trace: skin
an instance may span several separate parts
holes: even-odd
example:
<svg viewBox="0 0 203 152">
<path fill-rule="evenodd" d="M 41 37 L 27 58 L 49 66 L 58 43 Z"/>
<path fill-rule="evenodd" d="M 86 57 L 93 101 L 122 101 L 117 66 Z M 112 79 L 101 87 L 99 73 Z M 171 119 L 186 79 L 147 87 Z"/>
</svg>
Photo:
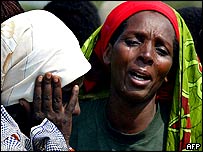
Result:
<svg viewBox="0 0 203 152">
<path fill-rule="evenodd" d="M 107 118 L 114 128 L 124 133 L 136 133 L 145 129 L 153 119 L 156 111 L 156 106 L 155 99 L 157 90 L 165 79 L 172 65 L 173 51 L 173 41 L 175 34 L 173 27 L 167 18 L 162 15 L 161 14 L 149 11 L 144 11 L 131 16 L 127 22 L 127 27 L 118 38 L 114 45 L 109 44 L 103 56 L 104 62 L 108 66 L 110 66 L 111 72 L 111 89 L 109 101 L 108 101 L 106 110 L 107 114 Z M 45 92 L 49 92 L 50 88 L 41 88 L 41 86 L 37 84 L 39 80 L 36 80 L 35 92 L 34 96 L 41 96 L 41 89 Z M 52 96 L 60 96 L 61 94 L 59 90 L 58 93 Z M 135 72 L 143 76 L 135 76 Z M 41 102 L 48 102 L 42 98 Z M 59 87 L 53 89 L 58 89 Z M 50 100 L 49 102 L 54 102 Z"/>
<path fill-rule="evenodd" d="M 71 131 L 72 125 L 72 115 L 79 115 L 80 113 L 80 109 L 78 101 L 79 86 L 81 86 L 82 79 L 80 78 L 76 80 L 68 85 L 64 86 L 61 90 L 61 84 L 60 77 L 59 77 L 48 72 L 43 76 L 38 76 L 35 83 L 35 90 L 34 94 L 33 103 L 32 105 L 25 100 L 24 99 L 20 99 L 20 103 L 26 111 L 28 116 L 29 115 L 30 115 L 32 126 L 40 124 L 44 118 L 47 118 L 54 123 L 57 127 L 62 133 L 63 134 L 66 141 L 67 145 L 69 145 L 69 139 Z M 68 94 L 70 94 L 70 98 L 66 99 L 62 99 L 62 92 Z M 53 93 L 52 90 L 52 86 L 53 88 Z M 33 111 L 32 113 L 32 109 L 33 107 Z M 62 100 L 67 100 L 65 101 Z"/>
<path fill-rule="evenodd" d="M 107 108 L 107 115 L 110 122 L 113 127 L 118 130 L 125 133 L 135 133 L 144 130 L 152 120 L 156 111 L 155 97 L 158 88 L 159 88 L 166 77 L 172 65 L 173 51 L 173 41 L 175 34 L 173 27 L 168 19 L 162 15 L 156 12 L 144 11 L 146 12 L 140 12 L 129 18 L 126 29 L 123 32 L 118 38 L 114 45 L 109 44 L 103 57 L 105 63 L 110 65 L 111 69 L 111 93 Z M 142 76 L 138 79 L 135 73 L 137 73 Z"/>
</svg>

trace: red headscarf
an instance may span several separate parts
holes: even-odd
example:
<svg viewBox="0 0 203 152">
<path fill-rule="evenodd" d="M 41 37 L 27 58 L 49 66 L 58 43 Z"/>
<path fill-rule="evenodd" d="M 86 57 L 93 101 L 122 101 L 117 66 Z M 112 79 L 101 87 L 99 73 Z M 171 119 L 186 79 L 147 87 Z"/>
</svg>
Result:
<svg viewBox="0 0 203 152">
<path fill-rule="evenodd" d="M 177 72 L 176 77 L 168 75 L 170 80 L 170 78 L 174 79 L 175 85 L 169 82 L 163 85 L 159 93 L 158 100 L 165 98 L 169 98 L 162 101 L 171 101 L 170 106 L 171 110 L 168 124 L 168 128 L 166 148 L 167 151 L 178 151 L 186 150 L 188 143 L 202 143 L 202 108 L 202 64 L 198 61 L 198 57 L 196 53 L 193 39 L 191 34 L 182 17 L 172 8 L 166 4 L 160 1 L 128 1 L 123 3 L 118 6 L 110 13 L 105 22 L 100 31 L 100 37 L 98 37 L 98 31 L 94 32 L 88 40 L 85 46 L 89 50 L 93 50 L 97 55 L 103 64 L 103 54 L 114 32 L 119 26 L 121 23 L 132 15 L 138 12 L 148 10 L 159 12 L 168 18 L 172 24 L 176 33 L 176 37 L 179 42 L 179 63 L 177 66 Z M 84 83 L 85 87 L 89 89 L 93 88 L 97 82 L 93 80 L 85 80 Z M 203 147 L 199 147 L 199 149 L 195 149 L 201 151 Z M 164 91 L 168 94 L 163 94 Z M 96 46 L 94 45 L 96 40 Z M 169 87 L 174 87 L 172 89 Z M 172 94 L 170 97 L 170 93 Z"/>
<path fill-rule="evenodd" d="M 123 21 L 130 17 L 132 15 L 138 12 L 143 11 L 150 10 L 158 12 L 164 15 L 169 19 L 173 26 L 177 37 L 177 40 L 179 40 L 179 35 L 178 24 L 176 16 L 174 12 L 171 7 L 170 7 L 166 4 L 160 1 L 127 1 L 117 6 L 107 17 L 102 27 L 100 34 L 101 34 L 99 39 L 98 40 L 94 50 L 99 58 L 102 62 L 103 64 L 103 54 L 107 45 L 108 44 L 110 39 L 115 31 Z"/>
<path fill-rule="evenodd" d="M 179 35 L 178 22 L 175 14 L 172 8 L 166 4 L 160 1 L 127 1 L 122 3 L 113 9 L 107 17 L 102 27 L 100 32 L 100 36 L 97 41 L 94 50 L 96 54 L 102 63 L 103 63 L 103 54 L 108 44 L 110 39 L 115 31 L 119 26 L 121 23 L 134 14 L 139 12 L 142 11 L 147 11 L 149 10 L 158 12 L 166 16 L 172 24 L 174 28 L 176 35 L 178 41 L 179 39 Z M 84 85 L 87 92 L 93 88 L 96 84 L 96 82 L 91 80 L 84 80 Z"/>
</svg>

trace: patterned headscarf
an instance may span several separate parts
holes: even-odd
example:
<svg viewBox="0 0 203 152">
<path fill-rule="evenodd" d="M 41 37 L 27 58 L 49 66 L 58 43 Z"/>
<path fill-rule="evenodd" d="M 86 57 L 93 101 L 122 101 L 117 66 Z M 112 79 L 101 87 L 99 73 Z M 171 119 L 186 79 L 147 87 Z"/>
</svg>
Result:
<svg viewBox="0 0 203 152">
<path fill-rule="evenodd" d="M 79 43 L 77 39 L 70 29 L 60 20 L 54 15 L 46 11 L 42 10 L 32 10 L 15 16 L 10 18 L 1 24 L 1 104 L 7 106 L 15 104 L 19 102 L 19 99 L 23 98 L 30 102 L 33 100 L 34 83 L 37 76 L 45 73 L 46 72 L 51 72 L 61 77 L 62 88 L 63 87 L 83 75 L 90 70 L 91 66 L 83 54 L 80 48 Z"/>
<path fill-rule="evenodd" d="M 84 53 L 94 51 L 97 55 L 103 64 L 102 57 L 103 53 L 113 33 L 118 27 L 122 22 L 132 15 L 138 12 L 147 10 L 151 10 L 159 12 L 164 15 L 169 19 L 173 26 L 176 34 L 176 37 L 179 42 L 179 61 L 178 70 L 176 78 L 176 82 L 174 90 L 173 100 L 168 129 L 167 144 L 166 150 L 172 151 L 177 150 L 186 150 L 187 143 L 202 143 L 202 66 L 197 56 L 195 49 L 193 40 L 191 35 L 184 21 L 180 15 L 172 8 L 166 4 L 162 2 L 158 1 L 128 1 L 121 4 L 114 9 L 108 16 L 106 20 L 103 25 L 96 30 L 89 38 L 85 43 L 82 49 Z M 86 84 L 88 88 L 88 81 Z M 202 146 L 198 149 L 201 150 Z M 97 82 L 91 82 L 92 84 Z"/>
</svg>

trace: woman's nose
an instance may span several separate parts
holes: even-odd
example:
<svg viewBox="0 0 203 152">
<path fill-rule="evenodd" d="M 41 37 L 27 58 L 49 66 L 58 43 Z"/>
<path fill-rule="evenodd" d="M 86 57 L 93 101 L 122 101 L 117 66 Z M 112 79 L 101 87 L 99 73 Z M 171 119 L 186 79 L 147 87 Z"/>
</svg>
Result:
<svg viewBox="0 0 203 152">
<path fill-rule="evenodd" d="M 142 62 L 142 64 L 149 65 L 151 66 L 154 62 L 153 56 L 154 58 L 153 48 L 151 44 L 145 44 L 140 48 L 139 53 L 137 59 L 139 62 Z"/>
</svg>

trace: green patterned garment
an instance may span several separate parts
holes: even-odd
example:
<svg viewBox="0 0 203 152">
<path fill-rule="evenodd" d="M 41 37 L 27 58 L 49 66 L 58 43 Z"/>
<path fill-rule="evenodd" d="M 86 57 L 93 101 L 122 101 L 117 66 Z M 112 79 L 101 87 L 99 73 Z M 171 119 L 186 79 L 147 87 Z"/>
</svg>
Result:
<svg viewBox="0 0 203 152">
<path fill-rule="evenodd" d="M 89 60 L 92 52 L 97 41 L 98 36 L 101 29 L 102 25 L 100 27 L 95 30 L 95 32 L 93 32 L 93 33 L 85 42 L 81 49 L 82 49 L 82 51 L 85 56 L 87 60 Z"/>
<path fill-rule="evenodd" d="M 180 35 L 179 52 L 179 66 L 176 81 L 173 100 L 172 107 L 168 129 L 167 150 L 170 151 L 174 150 L 185 151 L 188 143 L 197 143 L 202 144 L 202 66 L 197 56 L 195 49 L 193 40 L 191 35 L 184 21 L 180 15 L 175 11 L 178 21 Z M 198 150 L 202 151 L 202 146 Z"/>
<path fill-rule="evenodd" d="M 166 150 L 169 151 L 185 151 L 188 143 L 197 143 L 202 144 L 202 66 L 197 56 L 195 49 L 193 40 L 191 35 L 184 21 L 180 15 L 174 10 L 176 14 L 178 20 L 180 37 L 179 42 L 179 65 L 174 92 L 172 107 L 170 115 L 170 119 L 168 129 L 167 145 Z M 89 59 L 98 37 L 101 27 L 99 27 L 89 38 L 85 43 L 82 48 L 82 50 L 85 55 L 87 59 Z M 202 151 L 202 147 L 196 150 Z"/>
</svg>

